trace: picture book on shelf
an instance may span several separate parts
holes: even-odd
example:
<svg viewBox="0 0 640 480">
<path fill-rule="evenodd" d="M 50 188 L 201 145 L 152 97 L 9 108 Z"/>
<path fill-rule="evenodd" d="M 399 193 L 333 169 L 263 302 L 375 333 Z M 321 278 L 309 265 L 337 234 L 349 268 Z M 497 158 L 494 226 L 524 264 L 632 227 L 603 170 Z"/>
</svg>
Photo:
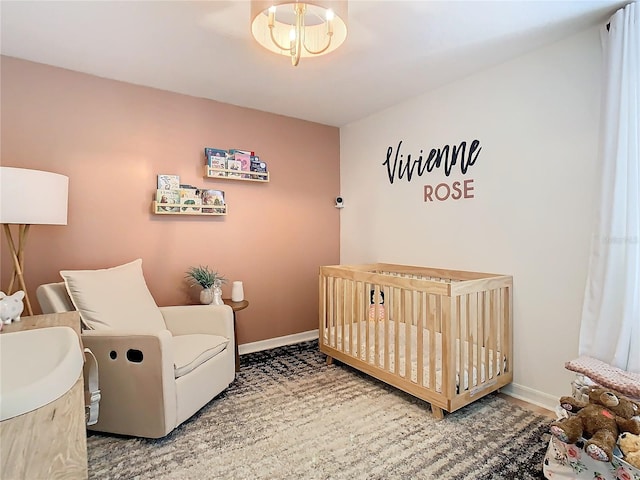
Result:
<svg viewBox="0 0 640 480">
<path fill-rule="evenodd" d="M 227 157 L 217 156 L 210 156 L 208 160 L 208 167 L 211 167 L 213 169 L 221 169 L 223 170 L 227 168 Z M 227 172 L 211 170 L 209 173 L 210 176 L 227 176 Z"/>
<path fill-rule="evenodd" d="M 170 175 L 159 174 L 157 177 L 157 189 L 173 189 L 175 190 L 179 188 L 180 182 L 178 175 Z"/>
<path fill-rule="evenodd" d="M 227 169 L 227 162 L 228 152 L 224 150 L 206 147 L 205 150 L 206 163 L 208 167 L 215 169 Z M 209 171 L 210 176 L 226 176 L 228 172 L 221 172 Z"/>
<path fill-rule="evenodd" d="M 166 189 L 158 189 L 156 195 L 156 202 L 164 204 L 180 204 L 180 191 L 173 189 Z M 165 205 L 161 205 L 157 209 L 164 211 L 177 212 L 181 211 L 179 207 L 172 207 Z"/>
<path fill-rule="evenodd" d="M 224 191 L 211 189 L 201 190 L 202 206 L 203 204 L 202 213 L 225 213 L 226 210 L 224 194 Z"/>
<path fill-rule="evenodd" d="M 234 160 L 240 162 L 240 170 L 244 172 L 250 172 L 250 167 L 251 155 L 243 153 L 235 153 Z M 242 178 L 249 178 L 249 174 L 242 174 Z"/>
<path fill-rule="evenodd" d="M 250 171 L 258 173 L 267 173 L 267 165 L 265 162 L 261 161 L 259 157 L 254 155 L 255 156 L 251 156 L 250 165 Z M 267 175 L 252 175 L 251 178 L 265 180 L 267 179 Z"/>
<path fill-rule="evenodd" d="M 185 207 L 184 205 L 202 205 L 202 200 L 200 194 L 200 190 L 193 188 L 182 188 L 179 190 L 180 198 L 180 202 L 182 205 L 182 211 L 187 211 L 189 207 Z M 191 210 L 196 211 L 200 211 L 200 207 L 196 208 L 192 208 Z"/>
<path fill-rule="evenodd" d="M 241 161 L 233 159 L 228 159 L 227 162 L 227 170 L 232 170 L 228 172 L 228 176 L 231 177 L 241 177 L 240 171 L 242 170 L 242 165 Z M 237 171 L 238 173 L 234 173 Z"/>
<path fill-rule="evenodd" d="M 229 155 L 234 155 L 239 153 L 242 154 L 255 155 L 255 152 L 248 150 L 233 149 L 229 149 Z"/>
<path fill-rule="evenodd" d="M 204 154 L 207 161 L 210 156 L 219 156 L 226 157 L 228 154 L 227 150 L 208 147 L 204 147 Z"/>
</svg>

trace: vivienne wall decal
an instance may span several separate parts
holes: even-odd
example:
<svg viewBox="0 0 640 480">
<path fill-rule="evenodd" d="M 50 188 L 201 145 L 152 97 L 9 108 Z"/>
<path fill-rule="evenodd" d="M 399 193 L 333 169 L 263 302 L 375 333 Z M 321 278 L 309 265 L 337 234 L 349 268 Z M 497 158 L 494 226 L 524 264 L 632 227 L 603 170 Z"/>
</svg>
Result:
<svg viewBox="0 0 640 480">
<path fill-rule="evenodd" d="M 461 175 L 467 175 L 470 167 L 474 166 L 482 149 L 479 140 L 475 139 L 467 146 L 467 142 L 463 141 L 458 145 L 445 145 L 441 148 L 432 148 L 425 160 L 422 148 L 417 159 L 410 154 L 404 155 L 401 151 L 403 140 L 399 141 L 397 148 L 389 145 L 386 158 L 382 165 L 386 167 L 389 181 L 392 185 L 395 179 L 401 180 L 405 178 L 410 183 L 415 174 L 420 177 L 426 173 L 430 173 L 435 169 L 443 169 L 446 177 L 450 176 L 455 166 L 459 164 Z M 462 181 L 442 182 L 434 186 L 430 184 L 424 186 L 424 202 L 443 201 L 450 199 L 457 200 L 463 198 L 474 198 L 474 180 L 470 178 Z"/>
</svg>

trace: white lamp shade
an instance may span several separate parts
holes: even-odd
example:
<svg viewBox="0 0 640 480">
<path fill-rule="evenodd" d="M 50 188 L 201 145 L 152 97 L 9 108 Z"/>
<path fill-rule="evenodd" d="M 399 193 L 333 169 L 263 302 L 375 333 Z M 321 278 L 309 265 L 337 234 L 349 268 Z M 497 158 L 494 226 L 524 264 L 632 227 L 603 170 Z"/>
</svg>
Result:
<svg viewBox="0 0 640 480">
<path fill-rule="evenodd" d="M 0 167 L 0 224 L 34 224 L 67 225 L 68 190 L 68 177 L 60 174 L 36 170 L 8 167 Z"/>
</svg>

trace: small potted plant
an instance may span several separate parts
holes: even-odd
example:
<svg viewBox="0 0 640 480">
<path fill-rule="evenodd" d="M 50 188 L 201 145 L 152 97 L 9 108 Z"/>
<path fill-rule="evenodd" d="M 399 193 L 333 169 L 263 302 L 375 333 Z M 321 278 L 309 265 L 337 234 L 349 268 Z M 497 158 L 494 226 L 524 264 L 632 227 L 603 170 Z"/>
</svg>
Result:
<svg viewBox="0 0 640 480">
<path fill-rule="evenodd" d="M 206 266 L 199 266 L 197 267 L 190 267 L 187 271 L 185 277 L 191 284 L 191 286 L 198 285 L 202 287 L 202 291 L 200 293 L 200 302 L 203 304 L 212 304 L 223 305 L 221 287 L 227 280 L 224 276 Z"/>
</svg>

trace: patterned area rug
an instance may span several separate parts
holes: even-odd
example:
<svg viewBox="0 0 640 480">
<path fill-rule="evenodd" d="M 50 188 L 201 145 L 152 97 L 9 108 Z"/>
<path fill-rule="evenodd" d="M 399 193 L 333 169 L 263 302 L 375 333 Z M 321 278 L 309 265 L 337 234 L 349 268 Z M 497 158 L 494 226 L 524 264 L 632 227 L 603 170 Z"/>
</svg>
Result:
<svg viewBox="0 0 640 480">
<path fill-rule="evenodd" d="M 165 438 L 157 440 L 130 438 L 88 433 L 89 477 L 94 479 L 467 479 L 542 479 L 542 464 L 548 441 L 548 419 L 511 403 L 495 395 L 490 395 L 436 422 L 432 417 L 429 405 L 344 365 L 327 365 L 315 341 L 242 356 L 242 370 L 229 388 Z"/>
</svg>

